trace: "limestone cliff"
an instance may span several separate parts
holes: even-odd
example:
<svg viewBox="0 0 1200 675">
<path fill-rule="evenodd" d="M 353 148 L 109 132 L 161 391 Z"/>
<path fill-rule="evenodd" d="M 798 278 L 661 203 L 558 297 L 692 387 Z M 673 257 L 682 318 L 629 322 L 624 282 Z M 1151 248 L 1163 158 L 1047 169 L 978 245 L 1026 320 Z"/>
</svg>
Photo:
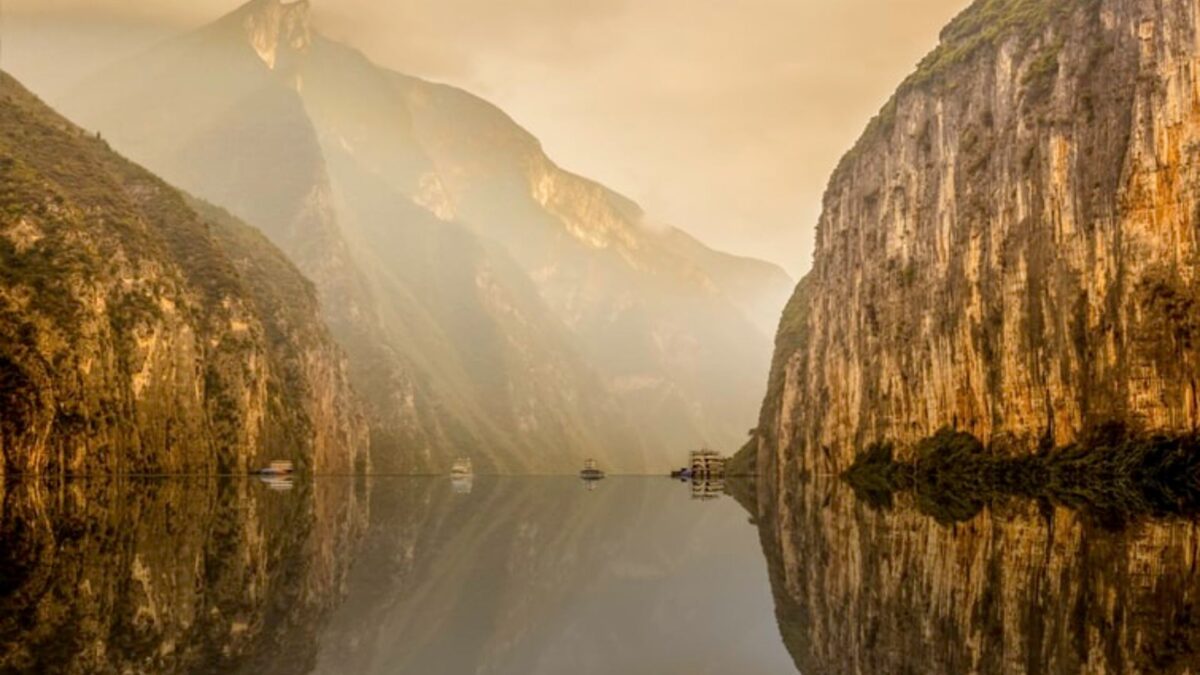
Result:
<svg viewBox="0 0 1200 675">
<path fill-rule="evenodd" d="M 242 472 L 275 456 L 293 459 L 303 469 L 340 472 L 365 467 L 367 447 L 363 422 L 349 387 L 342 358 L 320 322 L 313 287 L 263 238 L 226 215 L 203 219 L 175 189 L 111 151 L 105 142 L 60 118 L 5 74 L 0 79 L 0 434 L 4 472 L 40 474 L 183 472 Z"/>
<path fill-rule="evenodd" d="M 1196 386 L 1200 373 L 1197 190 L 1200 186 L 1200 14 L 1189 0 L 978 0 L 943 31 L 941 44 L 900 87 L 829 180 L 812 267 L 784 316 L 757 444 L 758 469 L 782 487 L 798 474 L 843 470 L 866 443 L 881 440 L 897 441 L 902 454 L 913 442 L 949 425 L 1011 448 L 1033 450 L 1044 439 L 1062 445 L 1099 423 L 1117 421 L 1138 429 L 1192 431 L 1200 420 Z"/>
</svg>

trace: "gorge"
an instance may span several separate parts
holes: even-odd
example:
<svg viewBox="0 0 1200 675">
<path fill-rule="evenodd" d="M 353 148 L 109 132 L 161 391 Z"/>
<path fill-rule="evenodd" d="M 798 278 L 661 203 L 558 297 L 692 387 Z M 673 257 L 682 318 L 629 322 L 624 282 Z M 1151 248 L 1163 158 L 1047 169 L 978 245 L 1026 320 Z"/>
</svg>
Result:
<svg viewBox="0 0 1200 675">
<path fill-rule="evenodd" d="M 775 265 L 714 250 L 608 187 L 558 166 L 535 135 L 479 95 L 389 68 L 323 31 L 308 0 L 251 0 L 213 21 L 99 68 L 50 105 L 0 71 L 0 673 L 484 673 L 495 675 L 722 673 L 1200 674 L 1200 0 L 975 0 L 942 30 L 939 43 L 896 90 L 831 174 L 817 225 L 812 267 L 797 284 Z M 719 452 L 694 452 L 695 469 L 660 476 L 697 448 L 742 449 L 727 464 Z M 253 473 L 275 459 L 295 463 L 295 473 Z"/>
</svg>

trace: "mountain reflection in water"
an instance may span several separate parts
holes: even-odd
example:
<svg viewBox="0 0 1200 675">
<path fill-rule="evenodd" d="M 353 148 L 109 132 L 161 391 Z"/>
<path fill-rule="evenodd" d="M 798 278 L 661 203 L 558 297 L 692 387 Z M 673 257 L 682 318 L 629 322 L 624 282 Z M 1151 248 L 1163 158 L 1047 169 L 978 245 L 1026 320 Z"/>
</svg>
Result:
<svg viewBox="0 0 1200 675">
<path fill-rule="evenodd" d="M 1200 671 L 1200 529 L 1190 520 L 1138 521 L 1118 531 L 1087 514 L 1029 500 L 995 501 L 970 521 L 947 525 L 919 512 L 910 494 L 898 494 L 892 509 L 875 509 L 835 478 L 796 480 L 785 494 L 732 481 L 728 486 L 744 509 L 717 486 L 690 485 L 659 479 L 612 478 L 590 490 L 573 478 L 474 478 L 469 487 L 443 478 L 295 480 L 288 488 L 245 479 L 92 480 L 53 485 L 30 481 L 4 484 L 0 517 L 0 673 L 262 673 L 378 674 L 737 673 L 1183 673 Z"/>
<path fill-rule="evenodd" d="M 781 634 L 799 669 L 806 673 L 1200 673 L 1200 576 L 1196 569 L 1200 545 L 1200 530 L 1193 520 L 1136 520 L 1117 530 L 1105 519 L 1044 502 L 1015 498 L 993 502 L 968 521 L 945 525 L 919 511 L 913 493 L 899 493 L 892 508 L 881 509 L 855 499 L 851 488 L 835 477 L 787 480 L 790 489 L 779 492 L 766 483 L 754 494 L 743 492 L 738 496 L 756 516 L 776 601 Z"/>
<path fill-rule="evenodd" d="M 55 485 L 29 481 L 4 485 L 0 521 L 0 672 L 39 673 L 507 673 L 779 673 L 793 670 L 775 624 L 774 607 L 756 531 L 732 498 L 694 499 L 689 486 L 661 479 L 612 478 L 590 492 L 575 478 L 474 478 L 468 489 L 445 478 L 299 479 L 286 490 L 251 479 L 96 480 Z"/>
</svg>

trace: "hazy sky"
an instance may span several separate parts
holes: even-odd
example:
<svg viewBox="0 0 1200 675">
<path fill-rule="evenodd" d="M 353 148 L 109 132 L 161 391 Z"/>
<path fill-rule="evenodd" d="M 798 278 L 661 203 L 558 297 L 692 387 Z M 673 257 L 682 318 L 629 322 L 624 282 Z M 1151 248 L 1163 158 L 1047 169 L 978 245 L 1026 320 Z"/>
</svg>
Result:
<svg viewBox="0 0 1200 675">
<path fill-rule="evenodd" d="M 809 268 L 813 233 L 828 174 L 903 77 L 936 42 L 939 29 L 968 3 L 956 0 L 313 0 L 319 28 L 329 36 L 355 44 L 380 63 L 411 74 L 458 85 L 492 100 L 542 140 L 551 157 L 567 169 L 598 180 L 638 200 L 655 220 L 678 225 L 718 248 L 774 260 L 797 276 Z M 1 65 L 43 90 L 49 99 L 66 83 L 65 71 L 79 74 L 178 30 L 203 24 L 240 5 L 240 0 L 7 0 Z"/>
</svg>

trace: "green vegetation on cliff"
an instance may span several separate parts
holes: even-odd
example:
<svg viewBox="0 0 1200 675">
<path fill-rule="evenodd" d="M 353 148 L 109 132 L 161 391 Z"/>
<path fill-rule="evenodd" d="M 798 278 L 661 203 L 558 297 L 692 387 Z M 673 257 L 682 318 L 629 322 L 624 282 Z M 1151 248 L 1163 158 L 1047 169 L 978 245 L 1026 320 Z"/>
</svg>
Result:
<svg viewBox="0 0 1200 675">
<path fill-rule="evenodd" d="M 1163 517 L 1200 513 L 1200 435 L 1134 434 L 1116 425 L 1099 428 L 1079 442 L 1055 449 L 1045 445 L 1035 453 L 1008 454 L 997 448 L 989 448 L 971 434 L 945 429 L 917 444 L 912 461 L 896 461 L 891 444 L 879 443 L 867 447 L 843 475 L 859 497 L 876 506 L 889 506 L 896 491 L 914 491 L 919 509 L 943 523 L 970 520 L 988 504 L 1009 497 L 1042 499 L 1092 513 L 1105 523 L 1116 527 L 1139 517 Z"/>
</svg>

